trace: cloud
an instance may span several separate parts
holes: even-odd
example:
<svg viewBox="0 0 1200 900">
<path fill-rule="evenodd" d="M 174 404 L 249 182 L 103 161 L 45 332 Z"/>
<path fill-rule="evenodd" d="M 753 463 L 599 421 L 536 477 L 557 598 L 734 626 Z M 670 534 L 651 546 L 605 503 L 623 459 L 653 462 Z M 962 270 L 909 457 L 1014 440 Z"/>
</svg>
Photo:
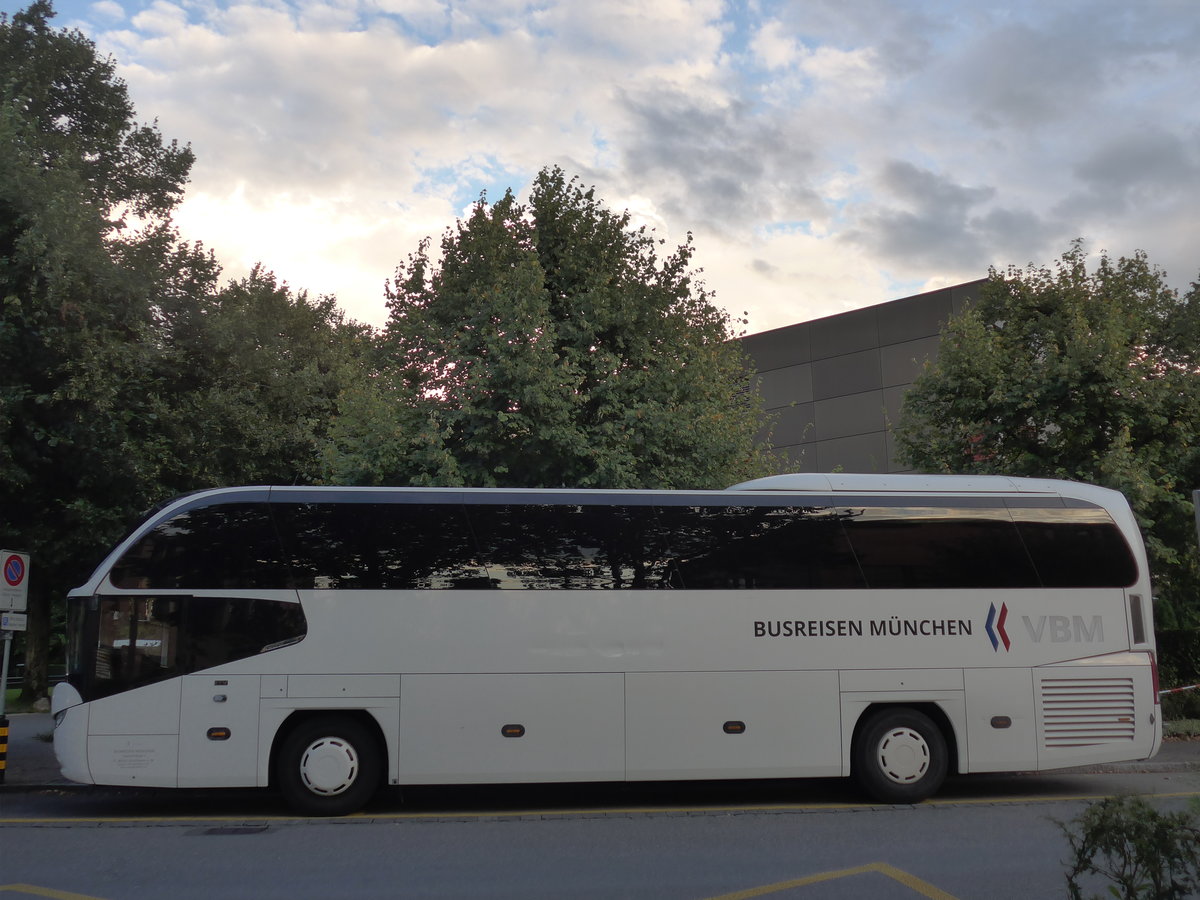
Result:
<svg viewBox="0 0 1200 900">
<path fill-rule="evenodd" d="M 909 289 L 901 288 L 858 247 L 848 243 L 830 241 L 801 229 L 790 231 L 778 231 L 739 241 L 717 241 L 702 232 L 697 235 L 696 263 L 703 268 L 703 277 L 708 287 L 715 291 L 715 301 L 735 316 L 749 315 L 751 331 L 769 330 L 813 318 L 830 315 L 904 295 Z"/>
<path fill-rule="evenodd" d="M 785 32 L 783 25 L 776 19 L 763 24 L 761 28 L 755 33 L 751 46 L 752 51 L 764 67 L 772 70 L 783 69 L 795 64 L 803 55 L 804 49 L 801 44 Z"/>
<path fill-rule="evenodd" d="M 986 266 L 987 249 L 972 226 L 974 211 L 995 196 L 995 188 L 962 185 L 948 178 L 899 159 L 887 162 L 877 181 L 879 190 L 872 195 L 871 208 L 861 211 L 857 227 L 846 230 L 844 238 L 890 261 L 892 268 L 911 270 L 945 265 L 948 259 L 962 260 L 969 266 Z"/>
<path fill-rule="evenodd" d="M 91 9 L 104 20 L 119 21 L 125 19 L 125 13 L 123 7 L 118 3 L 113 0 L 100 0 L 100 2 L 93 3 Z"/>
<path fill-rule="evenodd" d="M 813 158 L 802 135 L 777 118 L 757 116 L 743 102 L 720 103 L 682 94 L 658 92 L 652 95 L 623 97 L 628 119 L 621 142 L 623 175 L 629 182 L 654 184 L 665 213 L 670 219 L 704 224 L 715 233 L 744 233 L 758 223 L 811 218 L 823 215 L 822 202 L 807 181 Z"/>
<path fill-rule="evenodd" d="M 378 323 L 384 318 L 382 282 L 424 235 L 438 236 L 485 188 L 494 200 L 507 186 L 523 193 L 539 167 L 556 164 L 596 186 L 598 195 L 676 244 L 692 230 L 708 284 L 731 311 L 749 310 L 753 330 L 894 297 L 893 291 L 979 278 L 989 265 L 1052 260 L 1078 235 L 1119 254 L 1140 248 L 1182 279 L 1195 272 L 1195 209 L 1200 208 L 1200 115 L 1193 98 L 1200 75 L 1200 8 L 1189 0 L 1014 2 L 843 0 L 723 2 L 708 0 L 583 4 L 558 0 L 153 0 L 60 0 L 63 23 L 82 28 L 117 59 L 141 119 L 157 119 L 165 136 L 191 142 L 198 159 L 179 220 L 187 236 L 213 246 L 232 271 L 259 261 L 296 287 L 337 295 L 352 316 Z"/>
<path fill-rule="evenodd" d="M 891 78 L 903 79 L 922 69 L 929 59 L 936 41 L 953 27 L 947 24 L 971 15 L 969 5 L 933 3 L 897 3 L 892 0 L 808 0 L 802 4 L 782 2 L 771 4 L 778 19 L 788 31 L 803 38 L 804 43 L 812 48 L 823 47 L 845 52 L 869 48 L 883 71 Z"/>
<path fill-rule="evenodd" d="M 1200 147 L 1197 143 L 1198 134 L 1187 140 L 1160 127 L 1115 135 L 1076 163 L 1073 171 L 1087 193 L 1069 198 L 1066 205 L 1099 213 L 1125 212 L 1131 209 L 1172 204 L 1178 197 L 1180 188 L 1200 183 Z"/>
</svg>

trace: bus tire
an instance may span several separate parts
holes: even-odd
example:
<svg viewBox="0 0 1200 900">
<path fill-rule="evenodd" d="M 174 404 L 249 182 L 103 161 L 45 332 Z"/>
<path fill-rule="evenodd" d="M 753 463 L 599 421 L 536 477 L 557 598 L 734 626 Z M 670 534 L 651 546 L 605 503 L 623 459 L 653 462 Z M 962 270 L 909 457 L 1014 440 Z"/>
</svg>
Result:
<svg viewBox="0 0 1200 900">
<path fill-rule="evenodd" d="M 926 715 L 918 710 L 902 707 L 880 709 L 864 721 L 853 748 L 852 773 L 862 790 L 873 800 L 885 803 L 916 803 L 934 794 L 943 782 L 948 770 L 948 754 L 945 738 L 938 726 Z"/>
<path fill-rule="evenodd" d="M 377 739 L 366 726 L 350 717 L 330 715 L 306 720 L 293 729 L 282 742 L 276 761 L 276 781 L 285 799 L 297 813 L 308 816 L 342 816 L 358 811 L 372 798 L 381 782 L 383 760 Z"/>
</svg>

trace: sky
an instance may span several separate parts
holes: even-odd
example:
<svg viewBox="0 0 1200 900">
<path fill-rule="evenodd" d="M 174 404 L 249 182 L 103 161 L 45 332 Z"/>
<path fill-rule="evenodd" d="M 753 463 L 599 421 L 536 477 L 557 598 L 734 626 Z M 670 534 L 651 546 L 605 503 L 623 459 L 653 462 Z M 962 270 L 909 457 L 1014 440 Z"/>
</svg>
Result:
<svg viewBox="0 0 1200 900">
<path fill-rule="evenodd" d="M 729 0 L 55 0 L 56 25 L 80 29 L 117 62 L 140 121 L 156 120 L 164 137 L 190 144 L 198 160 L 175 220 L 183 236 L 213 249 L 232 279 L 259 263 L 297 290 L 335 295 L 348 317 L 378 326 L 386 322 L 384 283 L 427 236 L 437 240 L 485 192 L 494 201 L 508 188 L 523 198 L 539 168 L 556 165 L 674 246 L 693 233 L 703 280 L 716 301 L 753 333 L 983 277 L 991 266 L 1050 265 L 1080 236 L 1090 251 L 1122 256 L 1143 249 L 1181 291 L 1200 276 L 1200 7 L 1198 0 L 1008 0 Z M 9 14 L 26 4 L 0 0 Z"/>
</svg>

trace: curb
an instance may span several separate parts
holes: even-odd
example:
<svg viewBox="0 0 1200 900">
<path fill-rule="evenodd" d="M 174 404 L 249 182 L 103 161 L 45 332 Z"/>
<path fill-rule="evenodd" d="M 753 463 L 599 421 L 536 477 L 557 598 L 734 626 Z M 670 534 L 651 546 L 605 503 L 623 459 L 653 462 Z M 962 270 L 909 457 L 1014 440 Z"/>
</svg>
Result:
<svg viewBox="0 0 1200 900">
<path fill-rule="evenodd" d="M 972 773 L 986 775 L 1008 774 L 1030 776 L 1080 775 L 1129 774 L 1175 774 L 1200 772 L 1200 759 L 1193 761 L 1161 762 L 1153 761 L 1099 764 L 1089 766 L 1035 771 L 1016 771 L 1009 773 Z M 78 783 L 64 780 L 35 783 L 0 784 L 0 794 L 13 793 L 61 792 L 66 793 L 111 790 L 152 790 L 172 791 L 176 788 L 149 788 L 133 785 L 103 785 Z"/>
<path fill-rule="evenodd" d="M 83 784 L 64 780 L 59 782 L 0 784 L 0 794 L 13 793 L 30 793 L 50 791 L 72 792 L 92 790 L 106 786 L 99 785 Z"/>
</svg>

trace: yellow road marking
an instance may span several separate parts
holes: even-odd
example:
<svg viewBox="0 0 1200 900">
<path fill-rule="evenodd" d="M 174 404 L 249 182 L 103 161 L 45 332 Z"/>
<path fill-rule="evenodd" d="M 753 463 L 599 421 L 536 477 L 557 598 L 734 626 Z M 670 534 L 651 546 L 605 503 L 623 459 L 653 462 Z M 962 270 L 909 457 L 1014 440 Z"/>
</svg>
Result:
<svg viewBox="0 0 1200 900">
<path fill-rule="evenodd" d="M 402 813 L 362 812 L 334 818 L 308 817 L 285 815 L 171 816 L 37 817 L 11 818 L 0 817 L 0 825 L 45 824 L 94 824 L 116 822 L 129 823 L 252 822 L 319 822 L 400 820 L 547 817 L 566 817 L 586 815 L 655 815 L 684 812 L 700 814 L 857 810 L 872 807 L 862 804 L 827 804 L 695 807 L 691 806 L 659 807 L 528 809 L 468 811 L 460 810 Z"/>
<path fill-rule="evenodd" d="M 1074 802 L 1107 798 L 1116 795 L 1102 793 L 1071 795 L 1030 795 L 1010 797 L 948 798 L 925 801 L 921 806 L 949 806 L 988 805 L 1002 803 L 1018 804 L 1023 803 L 1064 802 Z M 1128 796 L 1138 796 L 1148 799 L 1165 798 L 1200 797 L 1200 791 L 1185 791 L 1141 794 Z"/>
<path fill-rule="evenodd" d="M 806 813 L 874 809 L 882 811 L 912 808 L 928 808 L 972 806 L 1078 802 L 1101 799 L 1112 795 L 1104 793 L 1069 795 L 1025 795 L 1009 797 L 947 798 L 926 800 L 912 807 L 854 803 L 830 803 L 761 805 L 755 806 L 734 805 L 705 807 L 688 806 L 462 811 L 450 810 L 404 813 L 362 812 L 339 818 L 316 818 L 286 815 L 140 816 L 58 817 L 0 817 L 0 826 L 17 825 L 132 823 L 276 823 L 299 822 L 311 823 L 353 821 L 402 821 L 406 820 L 547 817 L 655 815 L 678 813 L 691 813 L 699 815 L 731 813 Z M 1200 790 L 1135 795 L 1149 800 L 1200 797 Z"/>
<path fill-rule="evenodd" d="M 0 894 L 11 892 L 19 893 L 37 897 L 52 898 L 52 900 L 100 900 L 102 899 L 86 895 L 25 884 L 12 884 L 8 885 L 0 885 Z"/>
<path fill-rule="evenodd" d="M 828 881 L 870 873 L 879 873 L 911 889 L 929 900 L 957 900 L 954 896 L 911 874 L 886 863 L 876 862 L 857 867 L 820 873 L 792 880 L 772 884 L 710 898 L 710 900 L 748 900 L 787 890 L 804 887 Z"/>
</svg>

